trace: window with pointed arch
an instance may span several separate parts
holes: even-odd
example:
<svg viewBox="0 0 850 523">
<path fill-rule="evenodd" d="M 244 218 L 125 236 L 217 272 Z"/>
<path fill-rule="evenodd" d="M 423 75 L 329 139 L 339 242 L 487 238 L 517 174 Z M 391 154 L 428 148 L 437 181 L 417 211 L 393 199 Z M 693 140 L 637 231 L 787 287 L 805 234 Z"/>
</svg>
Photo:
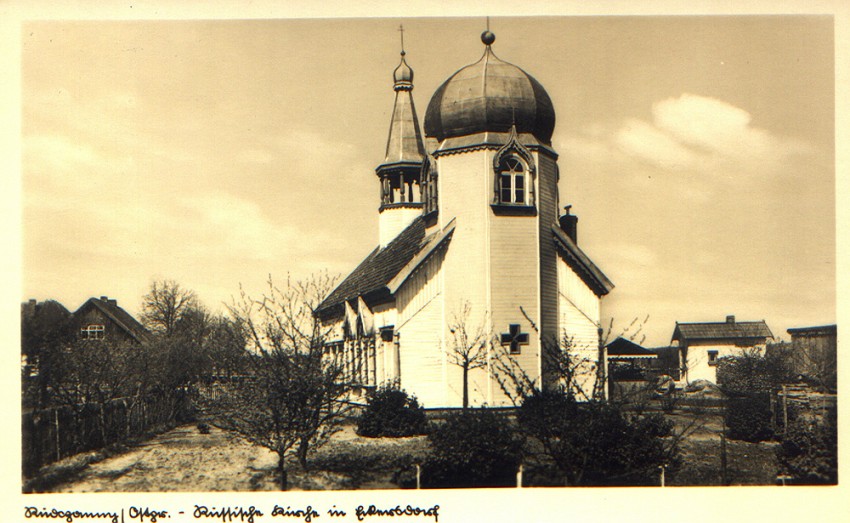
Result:
<svg viewBox="0 0 850 523">
<path fill-rule="evenodd" d="M 533 204 L 529 187 L 531 181 L 525 163 L 518 157 L 514 155 L 507 155 L 500 161 L 497 175 L 498 191 L 498 203 L 502 205 L 532 206 Z"/>
</svg>

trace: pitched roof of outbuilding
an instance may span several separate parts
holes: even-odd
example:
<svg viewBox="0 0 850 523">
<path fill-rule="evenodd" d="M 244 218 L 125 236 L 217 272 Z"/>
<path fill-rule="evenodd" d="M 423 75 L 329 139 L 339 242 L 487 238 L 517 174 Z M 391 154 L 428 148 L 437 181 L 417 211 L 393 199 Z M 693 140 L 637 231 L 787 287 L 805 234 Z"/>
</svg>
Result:
<svg viewBox="0 0 850 523">
<path fill-rule="evenodd" d="M 333 315 L 333 309 L 340 307 L 345 301 L 363 296 L 369 305 L 376 300 L 389 295 L 387 285 L 413 258 L 423 246 L 425 235 L 425 221 L 420 217 L 416 217 L 412 223 L 384 248 L 377 247 L 339 284 L 317 309 L 317 313 L 321 316 Z"/>
<path fill-rule="evenodd" d="M 612 358 L 657 358 L 657 353 L 643 347 L 636 343 L 622 337 L 618 338 L 606 345 L 608 356 Z"/>
<path fill-rule="evenodd" d="M 146 342 L 151 340 L 151 333 L 139 322 L 131 315 L 122 308 L 118 306 L 116 300 L 92 297 L 88 300 L 75 311 L 72 315 L 77 316 L 89 308 L 95 308 L 99 310 L 130 336 L 138 342 Z"/>
<path fill-rule="evenodd" d="M 677 323 L 671 340 L 709 340 L 759 338 L 773 338 L 772 333 L 764 320 L 756 321 L 736 322 L 738 321 L 692 323 Z"/>
</svg>

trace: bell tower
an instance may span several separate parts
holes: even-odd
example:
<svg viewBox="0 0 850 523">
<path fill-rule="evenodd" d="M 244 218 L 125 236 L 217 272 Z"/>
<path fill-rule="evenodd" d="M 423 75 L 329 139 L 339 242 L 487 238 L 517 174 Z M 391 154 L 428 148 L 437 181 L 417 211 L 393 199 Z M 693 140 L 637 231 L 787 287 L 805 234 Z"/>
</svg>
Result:
<svg viewBox="0 0 850 523">
<path fill-rule="evenodd" d="M 420 176 L 425 155 L 422 137 L 416 112 L 412 97 L 413 81 L 413 70 L 406 64 L 402 33 L 401 62 L 393 72 L 395 99 L 384 161 L 375 169 L 381 184 L 381 203 L 379 209 L 379 242 L 382 249 L 390 242 L 416 218 L 422 214 L 423 202 Z"/>
</svg>

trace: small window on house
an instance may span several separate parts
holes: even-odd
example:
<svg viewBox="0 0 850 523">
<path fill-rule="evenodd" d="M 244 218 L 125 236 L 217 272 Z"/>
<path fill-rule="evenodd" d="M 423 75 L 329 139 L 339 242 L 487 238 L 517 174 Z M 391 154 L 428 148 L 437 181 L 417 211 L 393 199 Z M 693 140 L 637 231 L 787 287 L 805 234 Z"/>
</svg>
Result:
<svg viewBox="0 0 850 523">
<path fill-rule="evenodd" d="M 81 338 L 91 340 L 100 340 L 104 339 L 105 333 L 105 326 L 101 324 L 91 324 L 81 329 Z"/>
<path fill-rule="evenodd" d="M 527 205 L 526 188 L 526 178 L 525 167 L 521 160 L 514 156 L 508 156 L 499 164 L 499 203 L 510 205 Z"/>
<path fill-rule="evenodd" d="M 708 355 L 708 364 L 711 365 L 717 365 L 718 361 L 718 351 L 716 350 L 709 350 L 707 351 Z"/>
</svg>

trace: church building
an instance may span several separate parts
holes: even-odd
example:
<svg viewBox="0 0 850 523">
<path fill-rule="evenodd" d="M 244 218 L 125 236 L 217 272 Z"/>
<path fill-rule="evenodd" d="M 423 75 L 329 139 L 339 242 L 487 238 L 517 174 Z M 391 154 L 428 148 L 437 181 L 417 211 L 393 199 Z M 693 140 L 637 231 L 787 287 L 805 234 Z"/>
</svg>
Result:
<svg viewBox="0 0 850 523">
<path fill-rule="evenodd" d="M 462 321 L 467 332 L 485 332 L 491 344 L 486 358 L 468 373 L 469 405 L 503 406 L 512 404 L 500 386 L 493 359 L 500 350 L 538 387 L 552 386 L 559 376 L 547 369 L 547 352 L 567 351 L 579 367 L 575 383 L 589 398 L 595 391 L 599 362 L 604 361 L 604 350 L 600 345 L 600 300 L 614 288 L 612 283 L 577 245 L 577 218 L 568 211 L 560 217 L 558 153 L 551 147 L 556 115 L 549 96 L 541 84 L 522 69 L 498 58 L 493 49 L 495 35 L 487 30 L 480 36 L 484 46 L 481 59 L 454 72 L 432 95 L 421 131 L 412 96 L 413 74 L 402 49 L 400 65 L 393 72 L 395 99 L 385 155 L 376 168 L 380 196 L 378 245 L 328 296 L 316 313 L 332 331 L 327 352 L 343 364 L 364 390 L 394 381 L 428 408 L 462 407 L 464 383 L 463 370 L 455 361 L 458 321 Z"/>
</svg>

